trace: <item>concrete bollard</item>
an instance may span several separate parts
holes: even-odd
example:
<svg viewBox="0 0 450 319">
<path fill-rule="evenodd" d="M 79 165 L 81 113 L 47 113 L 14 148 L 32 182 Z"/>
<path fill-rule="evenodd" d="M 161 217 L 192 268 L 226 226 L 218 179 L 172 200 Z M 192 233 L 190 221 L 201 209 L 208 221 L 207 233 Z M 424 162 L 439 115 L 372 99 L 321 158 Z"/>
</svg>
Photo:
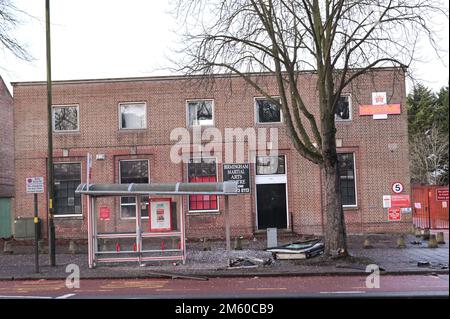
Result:
<svg viewBox="0 0 450 319">
<path fill-rule="evenodd" d="M 13 248 L 12 241 L 4 241 L 4 245 L 3 254 L 13 254 Z"/>
<path fill-rule="evenodd" d="M 422 237 L 422 232 L 420 228 L 415 228 L 415 237 L 418 238 Z"/>
<path fill-rule="evenodd" d="M 234 249 L 235 250 L 242 250 L 242 241 L 243 237 L 241 236 L 239 236 L 235 238 Z"/>
<path fill-rule="evenodd" d="M 364 249 L 369 249 L 374 247 L 372 245 L 369 238 L 367 236 L 364 241 L 363 246 Z"/>
<path fill-rule="evenodd" d="M 69 251 L 72 255 L 76 253 L 77 249 L 77 246 L 74 240 L 70 240 L 69 245 L 68 251 L 69 249 Z"/>
<path fill-rule="evenodd" d="M 211 247 L 207 238 L 204 238 L 202 239 L 203 243 L 203 251 L 210 251 L 211 249 Z"/>
<path fill-rule="evenodd" d="M 437 243 L 440 244 L 445 244 L 444 233 L 442 232 L 438 232 L 437 235 L 436 240 L 437 238 Z"/>
<path fill-rule="evenodd" d="M 438 243 L 436 239 L 436 235 L 433 234 L 432 236 L 431 234 L 428 242 L 428 248 L 438 248 Z"/>
<path fill-rule="evenodd" d="M 429 240 L 430 238 L 430 230 L 428 229 L 423 229 L 422 232 L 422 239 L 425 240 Z"/>
<path fill-rule="evenodd" d="M 397 248 L 401 249 L 406 248 L 405 240 L 404 235 L 400 235 L 398 239 L 397 240 Z"/>
<path fill-rule="evenodd" d="M 47 241 L 43 240 L 39 240 L 38 243 L 38 247 L 39 253 L 46 254 L 48 253 Z"/>
</svg>

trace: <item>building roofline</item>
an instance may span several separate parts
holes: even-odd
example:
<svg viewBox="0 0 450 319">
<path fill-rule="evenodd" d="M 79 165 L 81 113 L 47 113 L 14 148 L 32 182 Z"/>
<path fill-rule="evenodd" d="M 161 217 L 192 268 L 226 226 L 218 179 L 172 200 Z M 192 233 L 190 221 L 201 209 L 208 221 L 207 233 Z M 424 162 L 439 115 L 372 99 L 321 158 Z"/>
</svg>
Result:
<svg viewBox="0 0 450 319">
<path fill-rule="evenodd" d="M 7 94 L 12 99 L 13 97 L 10 91 L 9 91 L 8 87 L 4 81 L 1 75 L 0 76 L 0 80 Z"/>
<path fill-rule="evenodd" d="M 133 77 L 104 78 L 88 79 L 55 80 L 51 82 L 55 85 L 73 84 L 116 83 L 124 82 L 153 81 L 162 81 L 181 80 L 185 80 L 205 77 L 216 78 L 239 77 L 239 75 L 235 74 L 227 74 L 223 74 L 201 75 L 177 75 L 155 76 Z M 11 86 L 32 86 L 45 85 L 48 83 L 45 81 L 18 81 L 16 82 L 11 82 Z M 250 72 L 244 74 L 251 76 L 271 76 L 275 73 L 267 72 L 260 73 L 258 72 Z M 400 66 L 398 67 L 381 67 L 373 68 L 373 70 L 393 70 L 404 69 L 406 66 Z M 316 71 L 308 70 L 303 71 L 298 72 L 304 74 L 312 73 L 316 73 Z"/>
</svg>

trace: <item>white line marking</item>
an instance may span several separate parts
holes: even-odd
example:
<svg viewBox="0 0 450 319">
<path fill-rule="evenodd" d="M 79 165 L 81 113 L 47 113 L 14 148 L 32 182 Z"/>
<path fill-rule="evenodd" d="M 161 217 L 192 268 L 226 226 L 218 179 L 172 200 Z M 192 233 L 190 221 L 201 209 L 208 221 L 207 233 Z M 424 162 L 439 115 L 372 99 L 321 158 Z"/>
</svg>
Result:
<svg viewBox="0 0 450 319">
<path fill-rule="evenodd" d="M 0 295 L 0 298 L 14 298 L 12 299 L 21 298 L 38 299 L 52 299 L 52 297 L 44 296 L 29 296 L 25 295 L 21 296 L 5 295 Z"/>
<path fill-rule="evenodd" d="M 54 298 L 57 299 L 66 299 L 71 297 L 75 295 L 74 293 L 69 293 L 71 294 L 67 294 Z"/>
<path fill-rule="evenodd" d="M 332 292 L 319 292 L 322 294 L 350 294 L 365 293 L 365 291 L 336 291 Z"/>
</svg>

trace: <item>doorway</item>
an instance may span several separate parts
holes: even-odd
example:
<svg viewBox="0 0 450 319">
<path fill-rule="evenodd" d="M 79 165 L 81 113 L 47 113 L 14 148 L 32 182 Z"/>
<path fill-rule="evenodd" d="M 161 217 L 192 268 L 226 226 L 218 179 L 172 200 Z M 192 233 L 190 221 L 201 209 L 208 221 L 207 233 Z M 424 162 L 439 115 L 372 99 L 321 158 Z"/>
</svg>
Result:
<svg viewBox="0 0 450 319">
<path fill-rule="evenodd" d="M 7 238 L 11 237 L 12 234 L 11 229 L 11 199 L 9 198 L 0 198 L 0 238 Z"/>
<path fill-rule="evenodd" d="M 258 227 L 258 229 L 276 228 L 281 229 L 287 229 L 287 218 L 286 195 L 286 184 L 260 184 L 256 186 L 257 190 Z"/>
<path fill-rule="evenodd" d="M 284 229 L 288 228 L 288 216 L 287 189 L 286 160 L 284 155 L 278 156 L 258 156 L 256 159 L 256 179 L 255 177 L 256 189 L 257 229 L 262 230 L 269 228 L 273 228 Z"/>
</svg>

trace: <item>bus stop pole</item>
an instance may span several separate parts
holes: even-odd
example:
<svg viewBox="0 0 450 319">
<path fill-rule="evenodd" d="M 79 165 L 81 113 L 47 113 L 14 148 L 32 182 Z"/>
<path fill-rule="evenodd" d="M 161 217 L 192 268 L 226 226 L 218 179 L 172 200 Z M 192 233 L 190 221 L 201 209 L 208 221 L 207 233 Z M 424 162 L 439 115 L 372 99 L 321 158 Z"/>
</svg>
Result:
<svg viewBox="0 0 450 319">
<path fill-rule="evenodd" d="M 35 255 L 35 272 L 39 274 L 39 250 L 38 246 L 39 236 L 39 228 L 38 209 L 38 200 L 37 193 L 34 193 L 34 225 L 35 241 L 34 245 Z"/>
</svg>

